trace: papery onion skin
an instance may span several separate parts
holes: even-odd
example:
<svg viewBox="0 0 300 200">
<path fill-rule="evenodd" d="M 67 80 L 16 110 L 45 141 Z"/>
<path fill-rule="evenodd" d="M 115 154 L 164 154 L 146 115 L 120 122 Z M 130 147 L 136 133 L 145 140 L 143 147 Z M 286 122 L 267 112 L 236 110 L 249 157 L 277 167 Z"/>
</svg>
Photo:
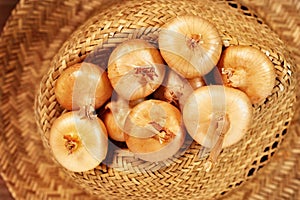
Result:
<svg viewBox="0 0 300 200">
<path fill-rule="evenodd" d="M 108 64 L 108 76 L 115 91 L 123 98 L 129 100 L 134 100 L 146 97 L 155 91 L 159 87 L 162 82 L 164 78 L 165 70 L 165 66 L 164 61 L 159 52 L 156 48 L 149 43 L 143 40 L 137 39 L 132 39 L 124 42 L 115 48 L 113 52 L 111 53 Z"/>
<path fill-rule="evenodd" d="M 227 87 L 225 86 L 213 85 L 211 86 L 205 86 L 195 90 L 188 99 L 183 110 L 183 118 L 186 129 L 193 139 L 200 144 L 208 148 L 212 148 L 216 143 L 218 136 L 215 135 L 215 128 L 211 120 L 213 115 L 220 113 L 229 118 L 229 128 L 225 135 L 222 147 L 223 148 L 230 146 L 238 142 L 246 133 L 250 127 L 253 115 L 253 110 L 251 102 L 247 95 L 241 91 L 237 89 Z"/>
<path fill-rule="evenodd" d="M 98 118 L 92 120 L 87 118 L 83 118 L 79 115 L 77 111 L 72 111 L 63 114 L 58 118 L 54 122 L 51 128 L 50 133 L 49 141 L 51 150 L 55 158 L 62 166 L 71 171 L 76 172 L 82 172 L 90 170 L 98 166 L 105 158 L 107 153 L 108 145 L 107 131 L 102 121 Z M 72 137 L 78 139 L 78 146 L 71 152 L 67 149 L 66 144 L 68 137 Z"/>
<path fill-rule="evenodd" d="M 127 131 L 125 137 L 126 143 L 130 151 L 134 153 L 138 158 L 148 161 L 153 162 L 161 161 L 169 158 L 176 154 L 181 147 L 184 141 L 185 137 L 185 132 L 182 121 L 180 112 L 177 108 L 166 102 L 152 99 L 143 102 L 134 107 L 127 118 L 126 123 L 127 124 L 129 118 L 137 126 L 142 127 L 140 132 L 136 133 L 129 132 L 134 129 L 126 129 Z M 151 127 L 153 123 L 166 129 L 168 133 L 163 137 L 159 139 L 158 131 L 150 137 L 145 137 L 144 133 L 142 128 L 147 129 L 150 127 L 154 129 L 155 126 Z"/>
<path fill-rule="evenodd" d="M 110 138 L 116 141 L 123 142 L 125 142 L 124 132 L 123 131 L 119 126 L 117 123 L 111 110 L 107 110 L 103 117 L 103 121 L 107 129 L 108 134 Z"/>
<path fill-rule="evenodd" d="M 105 125 L 106 126 L 109 137 L 115 141 L 121 142 L 125 142 L 125 137 L 124 128 L 126 119 L 132 108 L 145 100 L 144 98 L 131 101 L 126 100 L 116 95 L 114 99 L 107 103 L 105 107 L 105 111 L 101 117 L 102 118 Z"/>
<path fill-rule="evenodd" d="M 65 69 L 61 74 L 57 80 L 55 87 L 55 95 L 58 102 L 62 107 L 68 110 L 77 110 L 85 106 L 91 106 L 86 104 L 93 103 L 92 108 L 96 109 L 102 106 L 111 96 L 113 90 L 107 75 L 107 72 L 101 68 L 91 63 L 77 63 Z M 86 73 L 85 70 L 90 70 L 92 73 Z M 93 89 L 89 88 L 92 87 Z"/>
<path fill-rule="evenodd" d="M 178 74 L 174 71 L 170 69 L 169 69 L 166 74 L 162 85 L 153 93 L 153 97 L 157 99 L 165 101 L 172 104 L 182 110 L 184 104 L 189 95 L 194 91 L 193 86 L 196 87 L 195 85 L 199 86 L 198 81 L 195 81 L 196 84 L 192 83 L 193 87 L 190 83 L 189 80 L 185 79 Z"/>
<path fill-rule="evenodd" d="M 275 68 L 273 64 L 267 56 L 260 50 L 250 46 L 239 45 L 228 47 L 222 54 L 221 58 L 218 64 L 219 69 L 222 76 L 223 81 L 224 85 L 231 87 L 237 88 L 245 92 L 250 98 L 252 103 L 255 104 L 260 103 L 265 100 L 268 96 L 272 94 L 272 91 L 275 86 L 276 77 Z"/>
<path fill-rule="evenodd" d="M 220 57 L 222 49 L 222 41 L 217 29 L 212 23 L 198 16 L 188 15 L 190 16 L 179 16 L 164 25 L 161 30 L 159 36 L 159 48 L 164 59 L 172 69 L 185 78 L 193 78 L 204 75 L 210 72 L 216 65 Z"/>
</svg>

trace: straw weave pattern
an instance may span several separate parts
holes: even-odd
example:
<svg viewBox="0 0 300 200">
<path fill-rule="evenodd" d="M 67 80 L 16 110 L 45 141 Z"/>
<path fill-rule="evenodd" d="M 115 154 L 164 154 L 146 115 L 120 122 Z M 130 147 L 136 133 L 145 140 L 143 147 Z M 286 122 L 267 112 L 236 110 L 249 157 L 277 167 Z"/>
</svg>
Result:
<svg viewBox="0 0 300 200">
<path fill-rule="evenodd" d="M 162 25 L 176 16 L 191 14 L 200 15 L 215 24 L 221 35 L 225 46 L 229 44 L 234 45 L 251 45 L 266 53 L 275 65 L 277 76 L 277 82 L 273 92 L 266 102 L 256 107 L 252 126 L 248 134 L 238 144 L 224 150 L 220 157 L 219 163 L 211 173 L 205 173 L 203 167 L 205 159 L 199 159 L 197 154 L 202 150 L 201 146 L 194 143 L 180 156 L 166 162 L 166 167 L 161 168 L 156 164 L 146 162 L 138 160 L 131 154 L 116 151 L 113 156 L 113 168 L 102 165 L 92 171 L 81 173 L 73 173 L 67 172 L 81 187 L 94 194 L 108 198 L 113 196 L 117 199 L 125 196 L 129 199 L 143 198 L 150 197 L 156 199 L 163 197 L 174 199 L 198 198 L 205 199 L 216 198 L 237 187 L 249 179 L 270 160 L 280 145 L 293 115 L 293 106 L 295 102 L 295 80 L 294 76 L 295 66 L 289 57 L 284 45 L 278 38 L 261 20 L 248 10 L 238 4 L 229 3 L 224 5 L 224 1 L 213 2 L 209 1 L 170 1 L 166 0 L 154 1 L 148 0 L 143 2 L 135 1 L 130 1 L 119 4 L 91 18 L 83 25 L 78 28 L 62 47 L 51 62 L 51 67 L 41 84 L 40 92 L 37 98 L 37 120 L 42 131 L 42 137 L 47 147 L 50 127 L 54 120 L 63 112 L 56 100 L 53 87 L 59 75 L 66 67 L 82 60 L 94 62 L 101 66 L 106 66 L 109 55 L 116 46 L 126 40 L 134 38 L 141 38 L 156 44 L 159 30 Z"/>
<path fill-rule="evenodd" d="M 50 151 L 43 146 L 38 132 L 40 127 L 36 126 L 33 112 L 34 108 L 33 103 L 37 89 L 43 75 L 49 72 L 49 68 L 55 66 L 61 69 L 68 66 L 53 65 L 54 60 L 59 60 L 61 56 L 53 57 L 58 54 L 62 55 L 67 48 L 65 43 L 72 43 L 71 38 L 75 40 L 76 30 L 82 23 L 86 28 L 91 21 L 86 22 L 90 17 L 101 12 L 107 12 L 104 7 L 115 6 L 116 1 L 56 1 L 48 0 L 40 2 L 29 0 L 21 1 L 9 20 L 0 39 L 0 65 L 2 72 L 0 79 L 0 95 L 1 99 L 0 112 L 1 120 L 0 124 L 1 136 L 0 146 L 1 152 L 0 163 L 1 174 L 15 199 L 98 199 L 107 195 L 115 188 L 110 185 L 103 195 L 94 196 L 85 192 L 96 193 L 105 188 L 99 187 L 99 176 L 106 185 L 111 180 L 115 181 L 115 186 L 127 189 L 131 187 L 130 183 L 123 183 L 122 178 L 134 180 L 137 176 L 125 174 L 115 177 L 117 173 L 102 166 L 92 174 L 71 174 L 72 178 L 55 163 L 51 159 Z M 300 195 L 296 190 L 300 187 L 299 162 L 300 147 L 299 120 L 299 115 L 296 115 L 292 124 L 287 124 L 281 129 L 273 128 L 267 139 L 261 142 L 272 146 L 277 141 L 279 146 L 266 152 L 263 145 L 260 150 L 256 150 L 257 164 L 250 166 L 254 168 L 253 177 L 231 178 L 223 185 L 222 191 L 229 191 L 220 195 L 221 190 L 216 192 L 206 184 L 206 191 L 198 189 L 190 190 L 186 188 L 203 182 L 202 161 L 197 161 L 195 167 L 189 168 L 181 163 L 181 174 L 172 172 L 150 173 L 148 179 L 160 180 L 161 187 L 148 187 L 153 190 L 165 189 L 164 185 L 169 176 L 172 184 L 182 184 L 181 188 L 177 187 L 174 195 L 170 194 L 171 189 L 161 195 L 169 195 L 174 197 L 187 196 L 200 191 L 198 198 L 208 192 L 213 192 L 212 196 L 216 197 L 221 196 L 225 199 L 297 199 Z M 260 31 L 267 39 L 274 39 L 273 47 L 267 43 L 253 42 L 264 50 L 270 50 L 271 54 L 279 64 L 282 60 L 286 61 L 285 67 L 290 64 L 293 71 L 295 70 L 284 45 L 268 27 L 274 29 L 287 44 L 296 59 L 296 63 L 300 63 L 299 50 L 299 2 L 290 0 L 283 2 L 275 0 L 256 1 L 252 0 L 244 0 L 245 4 L 250 5 L 266 23 Z M 241 5 L 233 1 L 218 1 L 214 3 L 223 6 L 232 3 L 224 13 L 224 21 L 228 21 L 227 14 L 230 9 L 234 12 L 249 13 L 253 24 L 257 25 L 257 18 L 252 19 L 253 15 L 252 11 L 242 9 Z M 81 53 L 84 55 L 91 52 L 94 48 L 77 48 L 81 45 L 77 43 L 70 47 L 76 49 L 69 57 L 64 57 L 69 64 L 86 58 L 78 56 L 78 50 L 86 49 Z M 199 151 L 199 146 L 193 144 L 189 153 L 181 162 L 189 166 L 195 152 Z M 292 108 L 277 110 L 278 115 L 285 116 L 280 126 L 291 119 L 292 115 L 285 115 L 291 112 Z M 281 105 L 288 105 L 293 104 L 294 98 L 287 102 L 279 95 L 274 101 Z M 231 44 L 237 44 L 234 35 L 230 30 L 230 34 L 223 32 L 223 40 L 229 38 Z M 134 192 L 125 192 L 118 194 L 123 198 L 136 194 L 136 188 Z M 222 177 L 215 174 L 205 178 L 207 182 Z M 227 159 L 226 155 L 232 151 L 226 150 L 222 153 L 221 162 Z M 51 109 L 51 104 L 46 104 L 43 112 L 48 114 Z M 131 159 L 130 155 L 120 155 L 119 156 L 130 163 Z M 268 155 L 268 161 L 260 163 L 258 158 Z M 247 39 L 239 38 L 242 43 L 252 42 L 249 36 Z M 292 92 L 286 92 L 286 87 L 283 96 L 293 96 Z M 245 151 L 255 147 L 250 145 L 241 149 Z M 243 154 L 235 154 L 235 159 L 243 158 Z M 250 133 L 242 142 L 246 141 L 253 135 Z M 50 129 L 50 125 L 42 126 L 44 130 Z M 236 153 L 243 145 L 234 147 Z M 286 77 L 277 82 L 284 82 L 290 78 Z M 229 171 L 218 169 L 221 173 L 225 174 Z M 227 161 L 227 167 L 235 168 L 238 164 L 229 166 Z M 288 134 L 281 135 L 286 127 Z M 155 29 L 151 29 L 154 33 L 150 38 L 155 38 Z M 51 113 L 46 120 L 51 121 L 52 117 Z M 54 81 L 61 71 L 53 76 Z M 278 70 L 278 76 L 281 77 L 283 73 Z M 108 47 L 104 45 L 110 52 L 113 46 Z M 153 197 L 158 198 L 159 194 L 152 194 Z M 243 175 L 251 169 L 249 164 L 249 169 L 245 170 Z M 135 183 L 143 181 L 140 177 Z M 109 174 L 108 179 L 102 174 Z M 279 86 L 274 92 L 275 93 L 280 90 Z M 47 139 L 43 142 L 47 147 Z M 299 109 L 293 111 L 299 114 Z M 278 137 L 272 134 L 278 132 Z M 234 184 L 229 188 L 228 183 Z M 193 172 L 194 168 L 200 171 Z M 69 36 L 74 30 L 75 34 Z M 280 56 L 275 54 L 281 52 Z M 142 25 L 143 20 L 139 19 Z M 251 163 L 252 158 L 247 162 Z"/>
</svg>

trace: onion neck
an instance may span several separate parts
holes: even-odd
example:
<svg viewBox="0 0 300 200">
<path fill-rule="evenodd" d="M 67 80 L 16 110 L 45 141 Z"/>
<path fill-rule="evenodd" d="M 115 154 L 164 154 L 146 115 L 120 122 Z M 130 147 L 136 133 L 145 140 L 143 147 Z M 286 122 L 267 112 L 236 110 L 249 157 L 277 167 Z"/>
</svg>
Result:
<svg viewBox="0 0 300 200">
<path fill-rule="evenodd" d="M 216 124 L 216 128 L 215 133 L 218 137 L 218 139 L 216 143 L 212 149 L 211 150 L 208 160 L 205 164 L 205 170 L 206 172 L 210 172 L 215 164 L 216 164 L 218 158 L 222 150 L 223 140 L 224 142 L 225 135 L 229 129 L 230 125 L 230 123 L 228 117 L 225 113 L 217 113 L 219 114 L 214 114 L 213 119 Z"/>
<path fill-rule="evenodd" d="M 153 127 L 157 132 L 155 136 L 153 137 L 156 138 L 160 143 L 161 144 L 168 143 L 169 141 L 175 137 L 175 135 L 172 131 L 165 127 L 163 127 L 159 124 L 156 122 L 150 122 L 149 124 L 153 126 Z"/>
<path fill-rule="evenodd" d="M 79 138 L 76 136 L 68 135 L 64 135 L 63 138 L 65 141 L 65 147 L 67 150 L 69 155 L 76 151 L 78 148 L 80 144 Z"/>
<path fill-rule="evenodd" d="M 236 70 L 232 68 L 226 68 L 228 69 L 222 68 L 222 74 L 226 76 L 227 84 L 228 84 L 233 87 L 238 88 L 240 88 L 246 86 L 246 71 L 243 69 Z"/>
<path fill-rule="evenodd" d="M 177 107 L 179 106 L 179 99 L 177 94 L 176 96 L 176 93 L 172 90 L 166 87 L 165 89 L 164 96 L 166 99 L 168 103 L 173 104 Z"/>
</svg>

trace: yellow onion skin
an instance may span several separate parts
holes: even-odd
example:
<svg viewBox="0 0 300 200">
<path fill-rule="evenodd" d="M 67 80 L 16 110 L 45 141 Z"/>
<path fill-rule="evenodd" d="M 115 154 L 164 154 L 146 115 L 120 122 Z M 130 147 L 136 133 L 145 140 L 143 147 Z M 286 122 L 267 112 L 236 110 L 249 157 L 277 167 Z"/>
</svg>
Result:
<svg viewBox="0 0 300 200">
<path fill-rule="evenodd" d="M 113 112 L 109 110 L 108 112 L 107 110 L 103 117 L 103 121 L 107 129 L 108 134 L 110 138 L 116 141 L 122 142 L 126 142 L 125 141 L 124 133 L 122 129 L 119 125 L 117 121 L 115 120 Z"/>
<path fill-rule="evenodd" d="M 199 81 L 198 80 L 194 80 L 194 82 L 189 83 L 189 80 L 185 79 L 178 74 L 174 71 L 170 69 L 169 69 L 166 74 L 162 85 L 153 93 L 153 97 L 157 99 L 165 101 L 172 104 L 182 110 L 184 104 L 189 95 L 192 93 L 194 89 L 193 86 L 196 87 L 200 85 Z"/>
<path fill-rule="evenodd" d="M 223 148 L 230 146 L 241 140 L 248 130 L 251 124 L 253 115 L 253 110 L 251 102 L 247 95 L 243 92 L 237 89 L 219 85 L 212 85 L 210 86 L 205 86 L 195 90 L 187 100 L 183 110 L 183 121 L 188 132 L 196 142 L 208 148 L 212 148 L 216 144 L 218 137 L 216 134 L 216 126 L 213 120 L 212 121 L 214 115 L 220 115 L 227 116 L 229 121 L 229 128 L 225 135 L 222 147 Z"/>
<path fill-rule="evenodd" d="M 255 104 L 260 103 L 265 100 L 268 96 L 272 94 L 272 91 L 275 86 L 276 77 L 275 68 L 273 64 L 267 56 L 260 50 L 250 46 L 239 45 L 228 47 L 222 54 L 221 58 L 218 64 L 218 67 L 222 76 L 223 82 L 224 85 L 242 90 L 248 95 L 254 105 Z"/>
<path fill-rule="evenodd" d="M 168 66 L 182 76 L 189 79 L 205 75 L 211 71 L 217 63 L 220 57 L 222 49 L 222 41 L 216 28 L 212 23 L 198 16 L 188 15 L 190 16 L 179 16 L 164 25 L 159 34 L 159 47 L 162 55 Z"/>
<path fill-rule="evenodd" d="M 105 107 L 106 110 L 102 117 L 104 123 L 107 129 L 109 137 L 114 140 L 117 141 L 121 142 L 125 142 L 124 131 L 125 122 L 127 117 L 130 112 L 131 109 L 136 105 L 144 101 L 144 99 L 140 99 L 132 101 L 129 101 L 122 98 L 116 95 L 116 99 L 109 102 Z"/>
<path fill-rule="evenodd" d="M 113 87 L 118 95 L 125 99 L 129 100 L 133 100 L 140 99 L 146 97 L 155 91 L 161 84 L 164 78 L 165 72 L 165 66 L 164 61 L 159 52 L 157 48 L 156 48 L 146 41 L 139 39 L 132 39 L 124 42 L 117 46 L 113 51 L 110 56 L 108 64 L 108 76 L 110 80 Z"/>
<path fill-rule="evenodd" d="M 150 99 L 152 100 L 147 100 L 139 104 L 132 109 L 126 120 L 125 127 L 126 133 L 125 137 L 126 143 L 130 151 L 134 153 L 137 157 L 143 160 L 151 162 L 156 162 L 165 160 L 171 157 L 178 152 L 182 145 L 184 141 L 186 133 L 182 123 L 181 114 L 179 110 L 174 106 L 164 101 L 156 100 Z M 154 122 L 164 128 L 168 130 L 169 135 L 162 136 L 161 138 L 157 136 L 161 133 L 150 124 Z"/>
<path fill-rule="evenodd" d="M 107 132 L 105 127 L 103 123 L 99 118 L 91 119 L 87 118 L 83 118 L 79 115 L 78 111 L 72 111 L 63 114 L 58 118 L 54 122 L 51 128 L 50 133 L 49 141 L 51 150 L 55 158 L 62 166 L 71 171 L 76 172 L 82 172 L 90 170 L 98 166 L 105 158 L 107 153 L 108 145 L 108 141 Z M 66 136 L 78 139 L 77 146 L 72 152 L 65 146 L 67 141 L 65 138 Z"/>
<path fill-rule="evenodd" d="M 94 109 L 100 108 L 111 96 L 113 90 L 107 75 L 107 72 L 98 66 L 91 63 L 84 63 L 75 64 L 65 69 L 61 74 L 57 80 L 55 87 L 55 95 L 58 102 L 62 107 L 68 110 L 77 110 L 86 106 L 90 106 Z"/>
</svg>

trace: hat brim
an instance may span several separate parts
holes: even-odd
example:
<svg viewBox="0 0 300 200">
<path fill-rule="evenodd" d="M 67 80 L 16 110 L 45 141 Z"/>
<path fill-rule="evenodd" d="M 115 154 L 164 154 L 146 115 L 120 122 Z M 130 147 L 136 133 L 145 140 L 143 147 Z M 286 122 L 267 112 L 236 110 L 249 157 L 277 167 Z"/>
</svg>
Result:
<svg viewBox="0 0 300 200">
<path fill-rule="evenodd" d="M 51 198 L 64 199 L 98 199 L 88 194 L 77 185 L 72 183 L 70 179 L 61 169 L 54 165 L 49 152 L 43 145 L 35 123 L 33 104 L 36 92 L 42 77 L 46 72 L 51 59 L 74 30 L 88 19 L 93 13 L 111 5 L 117 1 L 101 0 L 90 1 L 88 7 L 83 0 L 74 1 L 70 0 L 64 1 L 42 1 L 27 0 L 19 3 L 7 22 L 0 39 L 0 64 L 1 68 L 0 89 L 1 104 L 0 109 L 1 119 L 0 150 L 1 154 L 0 161 L 1 174 L 12 195 L 16 199 L 47 199 Z M 270 163 L 260 170 L 256 176 L 238 188 L 225 195 L 223 199 L 243 199 L 244 197 L 256 199 L 296 199 L 300 197 L 300 183 L 299 179 L 300 175 L 300 151 L 299 106 L 296 106 L 294 119 L 282 144 Z M 299 50 L 300 46 L 300 31 L 298 23 L 300 1 L 295 6 L 295 1 L 268 0 L 263 2 L 258 0 L 243 0 L 244 4 L 255 10 L 280 37 L 285 42 L 299 66 L 300 60 Z"/>
</svg>

